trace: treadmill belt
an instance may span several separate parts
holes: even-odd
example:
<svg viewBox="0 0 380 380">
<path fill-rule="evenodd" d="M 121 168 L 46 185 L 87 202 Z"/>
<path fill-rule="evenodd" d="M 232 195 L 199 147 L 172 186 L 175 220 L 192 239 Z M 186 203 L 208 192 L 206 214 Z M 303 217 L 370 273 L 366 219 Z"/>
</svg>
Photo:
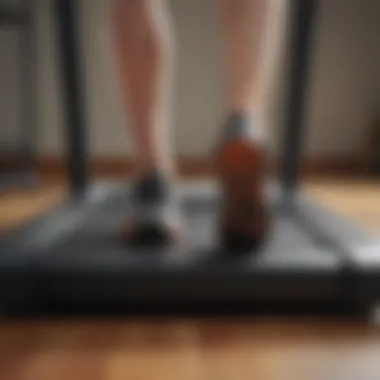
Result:
<svg viewBox="0 0 380 380">
<path fill-rule="evenodd" d="M 232 258 L 221 255 L 221 250 L 218 246 L 216 228 L 218 204 L 217 188 L 211 185 L 184 185 L 181 189 L 187 226 L 185 241 L 181 247 L 141 251 L 122 245 L 115 236 L 130 210 L 127 184 L 94 186 L 86 199 L 69 204 L 25 229 L 21 238 L 14 237 L 12 260 L 18 260 L 23 263 L 25 282 L 41 296 L 51 300 L 57 299 L 76 300 L 80 303 L 101 298 L 104 302 L 115 299 L 125 303 L 127 299 L 158 298 L 204 299 L 211 298 L 253 299 L 282 298 L 330 298 L 339 297 L 342 286 L 342 260 L 334 251 L 334 246 L 318 245 L 314 238 L 290 215 L 282 215 L 277 208 L 278 199 L 273 192 L 272 201 L 273 226 L 269 238 L 261 250 L 240 258 Z"/>
<path fill-rule="evenodd" d="M 157 265 L 161 262 L 165 265 L 195 262 L 202 256 L 210 256 L 219 253 L 217 238 L 217 210 L 218 202 L 214 189 L 198 187 L 189 192 L 187 187 L 182 191 L 186 228 L 185 239 L 179 248 L 174 252 L 170 249 L 154 249 L 147 251 L 136 250 L 121 243 L 116 236 L 122 224 L 128 217 L 130 207 L 127 187 L 123 185 L 109 188 L 108 192 L 96 199 L 91 198 L 56 215 L 31 233 L 27 242 L 19 243 L 36 252 L 31 256 L 36 260 L 56 266 L 67 265 L 99 265 L 96 263 L 116 263 L 131 262 L 148 266 Z M 334 255 L 326 246 L 317 246 L 313 237 L 291 217 L 278 213 L 273 199 L 272 213 L 273 223 L 268 240 L 259 252 L 254 252 L 246 262 L 253 266 L 265 265 L 268 261 L 272 265 L 286 265 L 287 260 L 295 261 L 292 265 L 307 263 L 317 266 L 328 266 L 337 261 Z"/>
</svg>

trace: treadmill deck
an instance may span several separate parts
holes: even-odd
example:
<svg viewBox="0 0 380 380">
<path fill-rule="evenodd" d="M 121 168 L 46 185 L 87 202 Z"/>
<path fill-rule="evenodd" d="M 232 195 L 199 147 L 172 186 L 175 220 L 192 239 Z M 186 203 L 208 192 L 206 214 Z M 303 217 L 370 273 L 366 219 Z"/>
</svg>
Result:
<svg viewBox="0 0 380 380">
<path fill-rule="evenodd" d="M 114 301 L 125 302 L 129 299 L 179 299 L 183 300 L 214 299 L 285 300 L 337 299 L 347 296 L 348 281 L 353 279 L 350 256 L 345 256 L 344 247 L 337 246 L 321 229 L 318 233 L 308 226 L 311 214 L 322 227 L 326 226 L 314 205 L 300 204 L 301 217 L 281 211 L 278 194 L 273 196 L 272 214 L 273 222 L 270 235 L 265 245 L 259 251 L 240 258 L 228 258 L 220 254 L 215 227 L 217 219 L 217 193 L 211 184 L 183 186 L 183 205 L 187 226 L 185 240 L 180 248 L 145 251 L 136 251 L 120 243 L 114 236 L 129 213 L 128 185 L 96 185 L 84 200 L 69 203 L 16 233 L 2 245 L 5 252 L 0 263 L 0 270 L 7 274 L 2 282 L 8 290 L 13 287 L 26 292 L 32 291 L 40 297 L 52 300 L 58 299 L 82 302 L 87 301 Z M 333 231 L 334 236 L 343 237 L 346 245 L 362 246 L 368 243 L 368 236 L 354 227 L 345 226 L 339 231 Z M 328 219 L 337 228 L 338 223 Z"/>
</svg>

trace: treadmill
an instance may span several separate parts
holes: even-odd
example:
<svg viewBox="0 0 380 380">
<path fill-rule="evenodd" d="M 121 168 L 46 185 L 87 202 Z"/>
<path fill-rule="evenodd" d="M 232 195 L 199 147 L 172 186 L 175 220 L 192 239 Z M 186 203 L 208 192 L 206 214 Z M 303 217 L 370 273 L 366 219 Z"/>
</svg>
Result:
<svg viewBox="0 0 380 380">
<path fill-rule="evenodd" d="M 77 37 L 76 0 L 55 0 L 55 12 L 58 29 L 67 120 L 66 125 L 70 198 L 34 221 L 14 231 L 0 241 L 0 309 L 6 314 L 18 313 L 25 314 L 41 309 L 74 310 L 88 309 L 97 312 L 101 309 L 124 308 L 131 311 L 131 305 L 187 305 L 205 307 L 214 304 L 230 303 L 234 307 L 241 304 L 258 307 L 268 305 L 319 305 L 326 308 L 330 305 L 359 306 L 366 311 L 375 305 L 380 295 L 380 241 L 359 226 L 310 201 L 298 191 L 308 61 L 318 2 L 314 0 L 293 0 L 288 107 L 284 128 L 283 164 L 278 185 L 268 184 L 268 190 L 274 222 L 268 241 L 260 250 L 244 257 L 235 258 L 222 256 L 214 231 L 219 201 L 217 184 L 208 181 L 183 183 L 179 189 L 188 227 L 185 241 L 180 247 L 148 249 L 143 252 L 122 246 L 113 236 L 130 210 L 129 183 L 109 182 L 90 184 L 87 156 L 86 137 Z"/>
</svg>

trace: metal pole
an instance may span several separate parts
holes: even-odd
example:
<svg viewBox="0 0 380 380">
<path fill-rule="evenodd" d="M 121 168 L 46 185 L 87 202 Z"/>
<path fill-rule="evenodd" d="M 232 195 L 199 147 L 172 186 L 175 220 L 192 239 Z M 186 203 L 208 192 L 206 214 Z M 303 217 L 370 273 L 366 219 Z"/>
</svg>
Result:
<svg viewBox="0 0 380 380">
<path fill-rule="evenodd" d="M 37 109 L 38 105 L 37 78 L 37 54 L 36 37 L 35 4 L 35 0 L 23 0 L 22 12 L 25 16 L 25 23 L 20 31 L 20 44 L 23 88 L 22 99 L 22 140 L 21 144 L 22 158 L 22 174 L 27 176 L 27 180 L 34 183 L 36 173 L 37 125 Z"/>
<path fill-rule="evenodd" d="M 81 83 L 81 72 L 80 56 L 78 46 L 78 35 L 76 14 L 77 0 L 55 0 L 55 16 L 58 28 L 58 36 L 63 92 L 65 104 L 67 144 L 68 158 L 68 168 L 69 184 L 71 193 L 74 197 L 82 194 L 86 189 L 89 177 L 89 169 L 86 139 L 84 100 Z"/>
<path fill-rule="evenodd" d="M 313 29 L 317 8 L 317 0 L 291 0 L 293 16 L 291 27 L 290 56 L 290 64 L 288 82 L 289 87 L 284 127 L 282 165 L 280 177 L 286 201 L 292 201 L 299 182 L 304 130 L 305 116 L 307 93 L 309 60 L 312 42 Z"/>
</svg>

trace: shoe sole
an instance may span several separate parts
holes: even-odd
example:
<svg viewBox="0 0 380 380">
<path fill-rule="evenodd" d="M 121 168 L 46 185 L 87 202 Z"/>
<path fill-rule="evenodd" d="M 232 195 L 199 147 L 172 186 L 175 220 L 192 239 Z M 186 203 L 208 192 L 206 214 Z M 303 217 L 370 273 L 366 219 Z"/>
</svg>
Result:
<svg viewBox="0 0 380 380">
<path fill-rule="evenodd" d="M 183 236 L 183 228 L 182 223 L 168 220 L 167 223 L 147 223 L 132 221 L 125 223 L 120 232 L 119 237 L 123 244 L 137 248 L 152 248 L 157 247 L 178 246 L 182 240 Z"/>
</svg>

